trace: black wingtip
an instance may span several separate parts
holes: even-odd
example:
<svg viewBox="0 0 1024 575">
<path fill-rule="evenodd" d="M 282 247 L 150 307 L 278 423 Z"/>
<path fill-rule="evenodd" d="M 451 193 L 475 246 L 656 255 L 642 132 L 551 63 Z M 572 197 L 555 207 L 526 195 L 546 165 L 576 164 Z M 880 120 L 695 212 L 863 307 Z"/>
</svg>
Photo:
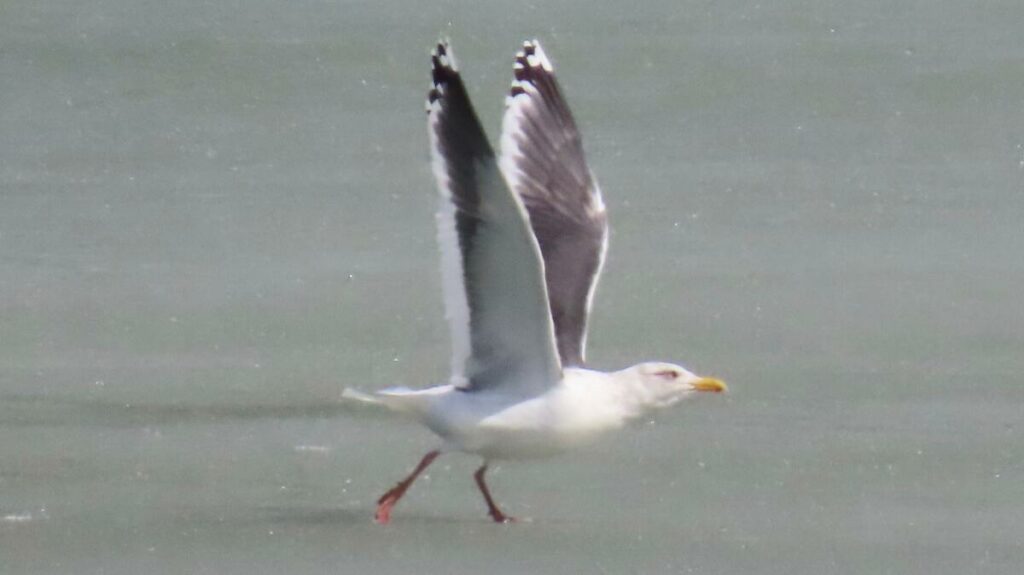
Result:
<svg viewBox="0 0 1024 575">
<path fill-rule="evenodd" d="M 513 67 L 513 81 L 510 88 L 509 97 L 513 99 L 517 96 L 527 92 L 525 85 L 530 84 L 536 85 L 540 82 L 546 82 L 550 83 L 553 79 L 553 67 L 537 39 L 523 41 L 522 48 L 516 54 Z"/>
<path fill-rule="evenodd" d="M 447 84 L 458 76 L 457 66 L 451 49 L 450 40 L 441 37 L 431 54 L 431 74 L 433 87 L 428 91 L 427 104 L 427 112 L 429 113 L 432 104 L 443 97 Z"/>
<path fill-rule="evenodd" d="M 515 61 L 518 70 L 520 65 L 523 70 L 536 70 L 541 69 L 549 73 L 553 71 L 553 67 L 550 61 L 547 57 L 539 41 L 535 39 L 523 42 L 522 49 L 516 55 Z"/>
</svg>

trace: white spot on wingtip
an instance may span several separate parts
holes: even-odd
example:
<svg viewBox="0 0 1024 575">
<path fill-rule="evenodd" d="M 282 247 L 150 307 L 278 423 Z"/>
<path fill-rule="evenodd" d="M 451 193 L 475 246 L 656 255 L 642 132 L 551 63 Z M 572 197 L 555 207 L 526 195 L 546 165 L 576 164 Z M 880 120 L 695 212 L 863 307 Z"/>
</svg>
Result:
<svg viewBox="0 0 1024 575">
<path fill-rule="evenodd" d="M 553 67 L 550 61 L 547 57 L 538 39 L 524 41 L 524 50 L 517 53 L 517 59 L 525 58 L 530 67 L 540 67 L 549 72 L 553 72 Z M 524 53 L 528 50 L 532 50 L 533 54 L 527 57 Z"/>
<path fill-rule="evenodd" d="M 515 94 L 515 97 L 533 95 L 537 94 L 537 88 L 532 82 L 528 81 L 523 82 L 515 80 L 511 83 L 510 90 L 519 89 L 523 91 L 518 94 Z"/>
<path fill-rule="evenodd" d="M 439 112 L 441 108 L 440 100 L 435 100 L 433 103 L 428 100 L 426 104 L 426 109 L 428 113 L 433 114 Z"/>
<path fill-rule="evenodd" d="M 432 56 L 437 58 L 440 66 L 456 72 L 458 71 L 458 64 L 448 40 L 441 40 L 439 45 L 432 50 Z M 441 53 L 440 48 L 443 48 L 444 53 Z"/>
</svg>

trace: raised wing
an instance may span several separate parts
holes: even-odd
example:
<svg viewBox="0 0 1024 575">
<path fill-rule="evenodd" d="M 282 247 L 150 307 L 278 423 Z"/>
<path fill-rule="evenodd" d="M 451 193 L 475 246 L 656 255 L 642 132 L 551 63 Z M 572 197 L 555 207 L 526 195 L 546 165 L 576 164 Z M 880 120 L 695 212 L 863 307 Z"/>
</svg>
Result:
<svg viewBox="0 0 1024 575">
<path fill-rule="evenodd" d="M 543 266 L 538 245 L 530 229 L 522 202 L 509 191 L 457 70 L 449 45 L 442 41 L 432 55 L 433 89 L 429 92 L 427 106 L 433 170 L 443 199 L 438 221 L 447 314 L 453 337 L 453 381 L 468 390 L 501 387 L 512 393 L 530 394 L 540 392 L 560 381 L 561 373 L 543 276 Z"/>
<path fill-rule="evenodd" d="M 537 40 L 526 42 L 516 56 L 513 81 L 503 121 L 500 164 L 509 186 L 522 200 L 529 213 L 531 225 L 543 256 L 547 290 L 561 361 L 564 366 L 578 366 L 584 363 L 588 315 L 607 247 L 608 229 L 606 210 L 594 177 L 586 164 L 579 131 L 555 78 L 552 66 Z"/>
</svg>

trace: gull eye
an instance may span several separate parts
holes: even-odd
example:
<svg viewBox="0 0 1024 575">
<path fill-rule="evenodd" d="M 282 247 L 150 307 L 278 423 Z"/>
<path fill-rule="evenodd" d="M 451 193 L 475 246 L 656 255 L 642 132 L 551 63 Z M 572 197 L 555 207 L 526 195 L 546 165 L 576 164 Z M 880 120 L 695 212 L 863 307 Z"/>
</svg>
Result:
<svg viewBox="0 0 1024 575">
<path fill-rule="evenodd" d="M 654 375 L 660 378 L 668 380 L 672 380 L 676 379 L 679 375 L 678 371 L 672 370 L 663 370 L 655 373 Z"/>
</svg>

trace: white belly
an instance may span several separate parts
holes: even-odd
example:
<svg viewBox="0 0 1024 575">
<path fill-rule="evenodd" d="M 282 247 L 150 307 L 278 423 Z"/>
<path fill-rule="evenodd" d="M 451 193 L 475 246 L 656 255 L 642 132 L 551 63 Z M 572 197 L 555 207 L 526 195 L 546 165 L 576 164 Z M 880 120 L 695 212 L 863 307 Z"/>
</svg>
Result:
<svg viewBox="0 0 1024 575">
<path fill-rule="evenodd" d="M 630 414 L 623 413 L 619 404 L 605 393 L 609 387 L 596 382 L 575 385 L 571 381 L 560 384 L 545 394 L 524 401 L 481 394 L 456 391 L 438 400 L 425 415 L 423 422 L 444 439 L 450 448 L 477 454 L 489 459 L 519 459 L 551 456 L 587 444 L 605 433 L 622 427 Z"/>
</svg>

